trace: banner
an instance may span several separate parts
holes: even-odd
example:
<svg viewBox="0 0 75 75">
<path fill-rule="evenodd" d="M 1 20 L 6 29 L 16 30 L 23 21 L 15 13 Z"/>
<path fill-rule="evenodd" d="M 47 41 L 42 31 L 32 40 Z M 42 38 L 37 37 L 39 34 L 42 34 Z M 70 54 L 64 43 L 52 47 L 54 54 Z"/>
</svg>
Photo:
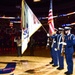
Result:
<svg viewBox="0 0 75 75">
<path fill-rule="evenodd" d="M 21 20 L 22 24 L 21 22 L 22 30 L 22 55 L 27 48 L 27 46 L 31 36 L 39 29 L 42 25 L 35 15 L 34 14 L 30 8 L 24 0 L 22 0 L 22 11 L 21 18 L 22 22 Z"/>
</svg>

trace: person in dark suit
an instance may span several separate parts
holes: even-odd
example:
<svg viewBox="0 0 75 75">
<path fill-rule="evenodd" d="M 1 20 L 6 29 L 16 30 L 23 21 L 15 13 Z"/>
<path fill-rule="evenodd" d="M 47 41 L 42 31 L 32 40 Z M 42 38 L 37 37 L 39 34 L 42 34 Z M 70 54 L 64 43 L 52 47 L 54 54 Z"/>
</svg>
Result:
<svg viewBox="0 0 75 75">
<path fill-rule="evenodd" d="M 15 37 L 14 42 L 18 43 L 17 44 L 17 50 L 19 58 L 21 55 L 22 57 L 21 50 L 22 42 L 21 41 L 21 37 L 19 36 L 18 35 L 17 40 Z"/>
<path fill-rule="evenodd" d="M 64 73 L 67 75 L 71 75 L 73 72 L 73 57 L 72 59 L 74 51 L 73 47 L 75 43 L 75 35 L 73 34 L 71 34 L 71 27 L 66 27 L 64 28 L 65 32 L 65 43 L 66 41 L 65 53 L 67 66 L 67 71 Z"/>
<path fill-rule="evenodd" d="M 30 50 L 30 56 L 34 56 L 34 52 L 35 42 L 34 36 L 31 36 L 30 41 L 30 48 L 29 46 Z"/>
</svg>

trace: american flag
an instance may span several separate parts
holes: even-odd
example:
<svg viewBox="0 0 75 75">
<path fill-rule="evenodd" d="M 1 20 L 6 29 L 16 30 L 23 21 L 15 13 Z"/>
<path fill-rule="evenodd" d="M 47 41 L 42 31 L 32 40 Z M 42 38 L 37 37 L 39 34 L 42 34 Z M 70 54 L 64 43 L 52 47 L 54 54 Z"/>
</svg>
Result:
<svg viewBox="0 0 75 75">
<path fill-rule="evenodd" d="M 50 7 L 49 11 L 48 18 L 49 30 L 49 34 L 52 35 L 54 34 L 54 26 L 53 17 L 52 4 L 52 0 L 50 0 Z"/>
</svg>

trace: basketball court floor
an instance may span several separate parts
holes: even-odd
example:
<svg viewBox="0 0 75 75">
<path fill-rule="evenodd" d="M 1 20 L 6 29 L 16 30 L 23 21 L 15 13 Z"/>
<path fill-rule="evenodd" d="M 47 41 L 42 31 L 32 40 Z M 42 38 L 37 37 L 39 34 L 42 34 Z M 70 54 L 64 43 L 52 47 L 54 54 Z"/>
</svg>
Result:
<svg viewBox="0 0 75 75">
<path fill-rule="evenodd" d="M 6 63 L 12 62 L 16 62 L 16 66 L 14 71 L 10 73 L 2 74 L 0 74 L 1 75 L 65 75 L 64 72 L 67 71 L 67 67 L 65 59 L 64 60 L 64 65 L 65 65 L 63 70 L 57 70 L 57 67 L 53 67 L 52 64 L 49 64 L 50 60 L 51 62 L 51 57 L 49 55 L 49 50 L 44 50 L 44 48 L 37 51 L 36 52 L 35 50 L 34 56 L 26 55 L 21 57 L 13 56 L 0 56 L 0 69 L 6 68 L 4 67 L 8 64 Z M 73 57 L 74 67 L 74 71 L 73 75 L 75 75 L 75 57 Z M 37 52 L 37 55 L 36 53 Z"/>
</svg>

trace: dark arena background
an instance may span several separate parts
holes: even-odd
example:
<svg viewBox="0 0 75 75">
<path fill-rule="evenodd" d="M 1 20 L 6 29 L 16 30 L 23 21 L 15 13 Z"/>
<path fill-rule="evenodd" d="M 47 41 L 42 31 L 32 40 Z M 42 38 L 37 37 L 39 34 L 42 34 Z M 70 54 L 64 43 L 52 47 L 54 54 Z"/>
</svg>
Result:
<svg viewBox="0 0 75 75">
<path fill-rule="evenodd" d="M 14 42 L 14 37 L 20 35 L 21 35 L 21 0 L 14 0 L 16 1 L 12 0 L 13 1 L 7 0 L 1 0 L 0 3 L 0 36 L 1 34 L 0 39 L 0 55 L 8 55 L 8 52 L 11 56 L 12 54 L 15 55 L 17 53 L 16 46 Z M 42 24 L 44 26 L 42 27 L 37 31 L 36 31 L 32 37 L 34 38 L 35 42 L 36 45 L 34 46 L 42 47 L 42 46 L 46 47 L 47 35 L 47 34 L 43 28 L 44 27 L 48 33 L 49 26 L 48 28 L 48 21 L 46 17 L 48 16 L 48 13 L 50 4 L 50 0 L 41 0 L 41 2 L 33 2 L 33 0 L 26 0 L 27 3 L 33 12 L 37 17 Z M 75 4 L 74 6 L 75 1 L 74 0 L 70 1 L 66 0 L 67 1 L 63 0 L 64 1 L 60 0 L 53 0 L 53 15 L 55 16 L 59 16 L 56 18 L 54 18 L 54 24 L 56 28 L 61 27 L 68 25 L 72 27 L 72 33 L 75 34 L 75 30 L 74 32 L 75 27 L 74 24 L 72 26 L 71 24 L 75 22 L 75 13 L 74 15 L 75 8 L 74 10 Z M 67 16 L 63 16 L 65 15 L 67 15 Z M 66 14 L 71 14 L 69 15 Z M 13 17 L 15 18 L 10 18 Z M 36 51 L 35 49 L 34 51 Z"/>
</svg>

